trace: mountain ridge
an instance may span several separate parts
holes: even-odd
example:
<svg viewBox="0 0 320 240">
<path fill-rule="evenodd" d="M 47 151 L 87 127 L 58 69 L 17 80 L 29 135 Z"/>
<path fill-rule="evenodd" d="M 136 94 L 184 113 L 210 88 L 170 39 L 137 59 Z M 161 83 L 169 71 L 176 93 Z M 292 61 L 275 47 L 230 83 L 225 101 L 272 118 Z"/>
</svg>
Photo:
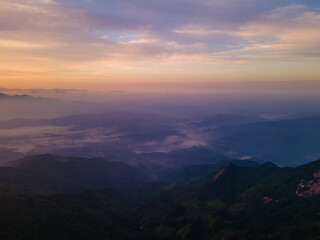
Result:
<svg viewBox="0 0 320 240">
<path fill-rule="evenodd" d="M 45 154 L 41 155 L 36 155 L 27 157 L 8 163 L 6 167 L 10 167 L 11 178 L 7 179 L 4 178 L 0 185 L 7 186 L 20 189 L 19 182 L 28 181 L 28 188 L 22 190 L 46 192 L 52 193 L 63 192 L 77 192 L 92 188 L 105 188 L 128 189 L 137 185 L 141 184 L 148 179 L 137 169 L 124 163 L 107 161 L 103 159 L 93 158 L 94 159 L 84 158 L 73 158 L 59 157 L 49 154 Z M 45 184 L 38 184 L 46 180 L 48 185 L 52 186 L 52 189 L 47 189 Z M 55 186 L 55 179 L 61 184 Z M 24 175 L 23 172 L 28 172 L 30 175 Z"/>
</svg>

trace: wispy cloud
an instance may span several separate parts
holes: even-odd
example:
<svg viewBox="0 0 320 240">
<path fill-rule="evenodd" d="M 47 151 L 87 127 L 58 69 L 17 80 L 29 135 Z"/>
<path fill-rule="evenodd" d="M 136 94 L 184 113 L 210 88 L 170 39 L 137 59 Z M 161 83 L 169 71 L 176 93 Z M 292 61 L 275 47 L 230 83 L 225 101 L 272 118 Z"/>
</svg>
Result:
<svg viewBox="0 0 320 240">
<path fill-rule="evenodd" d="M 320 57 L 319 41 L 320 37 L 320 4 L 310 0 L 302 1 L 290 1 L 234 0 L 227 1 L 219 0 L 210 1 L 202 0 L 147 1 L 143 0 L 125 1 L 103 0 L 70 0 L 66 1 L 54 0 L 1 0 L 0 5 L 0 57 L 2 77 L 11 78 L 15 72 L 18 79 L 27 72 L 33 78 L 37 73 L 46 76 L 77 78 L 80 74 L 84 76 L 119 76 L 123 78 L 136 74 L 133 69 L 144 69 L 137 73 L 139 77 L 149 78 L 149 74 L 163 71 L 168 73 L 177 72 L 183 66 L 195 64 L 195 68 L 200 65 L 218 66 L 243 65 L 257 62 L 318 61 Z M 190 73 L 190 69 L 185 70 Z"/>
</svg>

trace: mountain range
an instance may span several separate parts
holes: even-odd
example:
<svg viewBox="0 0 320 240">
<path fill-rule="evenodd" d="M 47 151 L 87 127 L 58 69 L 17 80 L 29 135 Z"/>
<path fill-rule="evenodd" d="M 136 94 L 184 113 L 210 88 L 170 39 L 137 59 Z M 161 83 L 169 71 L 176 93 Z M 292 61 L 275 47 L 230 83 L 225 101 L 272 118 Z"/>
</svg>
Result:
<svg viewBox="0 0 320 240">
<path fill-rule="evenodd" d="M 0 168 L 0 239 L 146 239 L 169 239 L 186 240 L 205 239 L 318 239 L 320 218 L 320 160 L 293 168 L 287 167 L 280 167 L 270 162 L 261 164 L 246 160 L 225 161 L 208 165 L 189 166 L 169 171 L 157 180 L 152 179 L 146 172 L 125 164 L 107 161 L 103 159 L 69 158 L 47 154 L 27 157 L 13 162 L 9 162 L 8 166 Z"/>
<path fill-rule="evenodd" d="M 143 173 L 127 164 L 116 162 L 107 161 L 103 159 L 71 158 L 59 157 L 49 154 L 26 157 L 18 160 L 8 162 L 5 167 L 0 168 L 0 186 L 24 192 L 51 193 L 78 193 L 93 188 L 111 188 L 125 190 L 149 180 Z"/>
</svg>

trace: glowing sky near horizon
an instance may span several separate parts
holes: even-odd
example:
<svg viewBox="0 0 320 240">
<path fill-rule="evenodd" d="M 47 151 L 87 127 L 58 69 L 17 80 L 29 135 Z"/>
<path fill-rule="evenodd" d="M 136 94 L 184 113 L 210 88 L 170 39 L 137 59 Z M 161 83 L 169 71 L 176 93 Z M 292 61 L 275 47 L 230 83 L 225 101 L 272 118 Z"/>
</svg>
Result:
<svg viewBox="0 0 320 240">
<path fill-rule="evenodd" d="M 320 81 L 320 1 L 314 0 L 210 0 L 73 0 L 0 0 L 0 87 L 17 88 L 71 88 L 94 89 L 152 89 L 160 86 L 164 89 L 174 86 L 189 86 L 191 90 L 195 84 L 206 87 L 209 83 L 243 81 Z"/>
</svg>

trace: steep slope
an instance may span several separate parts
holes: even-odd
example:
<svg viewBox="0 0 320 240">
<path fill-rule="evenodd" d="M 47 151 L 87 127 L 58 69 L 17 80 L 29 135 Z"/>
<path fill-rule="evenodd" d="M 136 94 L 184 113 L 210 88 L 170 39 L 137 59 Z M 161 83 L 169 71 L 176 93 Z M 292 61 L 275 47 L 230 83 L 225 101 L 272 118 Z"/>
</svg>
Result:
<svg viewBox="0 0 320 240">
<path fill-rule="evenodd" d="M 320 161 L 296 168 L 281 168 L 271 163 L 266 163 L 260 166 L 247 168 L 228 164 L 215 173 L 196 182 L 176 188 L 163 189 L 162 194 L 157 193 L 156 198 L 152 199 L 145 209 L 145 227 L 146 239 L 205 239 L 253 239 L 317 239 L 320 233 L 318 226 L 320 220 L 318 214 L 320 209 L 319 178 Z"/>
<path fill-rule="evenodd" d="M 200 179 L 212 173 L 217 171 L 229 163 L 231 163 L 237 166 L 246 167 L 254 167 L 259 165 L 259 163 L 253 161 L 245 160 L 233 160 L 229 161 L 221 161 L 217 163 L 213 164 L 197 165 L 188 166 L 177 169 L 169 172 L 163 176 L 161 180 L 169 182 L 186 183 Z"/>
</svg>

